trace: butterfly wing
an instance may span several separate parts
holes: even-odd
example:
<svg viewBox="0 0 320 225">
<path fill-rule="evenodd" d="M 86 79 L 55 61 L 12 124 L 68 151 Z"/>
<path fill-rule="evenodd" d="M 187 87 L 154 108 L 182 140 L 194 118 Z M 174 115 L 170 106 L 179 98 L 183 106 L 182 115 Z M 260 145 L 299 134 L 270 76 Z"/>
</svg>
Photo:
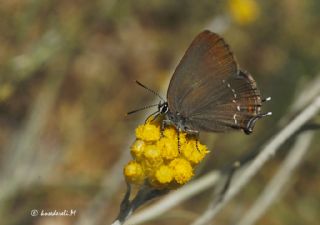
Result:
<svg viewBox="0 0 320 225">
<path fill-rule="evenodd" d="M 213 91 L 211 96 L 196 106 L 188 117 L 188 121 L 193 129 L 218 132 L 225 131 L 232 129 L 243 129 L 246 133 L 250 133 L 252 131 L 254 124 L 259 117 L 262 103 L 259 90 L 257 88 L 256 83 L 250 74 L 243 71 L 239 71 L 239 74 L 230 76 L 228 79 L 223 79 L 221 83 L 220 89 Z"/>
<path fill-rule="evenodd" d="M 174 73 L 169 85 L 167 96 L 170 111 L 174 114 L 178 113 L 184 117 L 188 126 L 192 129 L 197 130 L 215 131 L 218 132 L 233 129 L 245 129 L 250 121 L 260 112 L 261 101 L 260 94 L 252 77 L 248 74 L 239 70 L 233 55 L 225 41 L 218 35 L 209 31 L 202 31 L 191 44 Z"/>
</svg>

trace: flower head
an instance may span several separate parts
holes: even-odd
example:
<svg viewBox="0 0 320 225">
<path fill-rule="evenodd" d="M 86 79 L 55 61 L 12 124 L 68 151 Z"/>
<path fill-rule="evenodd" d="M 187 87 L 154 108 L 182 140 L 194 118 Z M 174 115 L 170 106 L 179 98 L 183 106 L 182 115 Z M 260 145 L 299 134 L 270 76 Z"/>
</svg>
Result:
<svg viewBox="0 0 320 225">
<path fill-rule="evenodd" d="M 131 153 L 133 160 L 126 165 L 124 171 L 125 179 L 131 183 L 140 184 L 143 182 L 147 182 L 150 186 L 161 189 L 164 188 L 176 188 L 188 182 L 193 177 L 195 166 L 200 163 L 208 152 L 209 152 L 206 146 L 202 144 L 197 140 L 183 132 L 178 133 L 176 128 L 173 126 L 166 126 L 162 132 L 160 126 L 163 120 L 155 121 L 148 119 L 145 124 L 139 125 L 136 131 L 136 139 L 131 148 Z M 179 145 L 178 145 L 178 134 L 179 136 Z"/>
</svg>

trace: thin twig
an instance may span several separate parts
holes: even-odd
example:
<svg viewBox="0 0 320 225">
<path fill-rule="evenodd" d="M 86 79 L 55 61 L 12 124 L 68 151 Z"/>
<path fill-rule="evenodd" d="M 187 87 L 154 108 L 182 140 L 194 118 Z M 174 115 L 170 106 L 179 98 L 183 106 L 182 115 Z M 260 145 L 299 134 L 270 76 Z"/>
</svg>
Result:
<svg viewBox="0 0 320 225">
<path fill-rule="evenodd" d="M 312 99 L 313 99 L 320 94 L 320 74 L 318 74 L 315 78 L 308 82 L 308 85 L 305 85 L 305 87 L 303 90 L 299 91 L 299 95 L 295 101 L 290 108 L 292 109 L 290 110 L 294 113 L 305 106 L 308 103 L 312 101 Z"/>
<path fill-rule="evenodd" d="M 320 95 L 320 74 L 318 74 L 315 78 L 308 82 L 308 85 L 304 85 L 306 86 L 300 91 L 299 90 L 299 95 L 295 100 L 290 107 L 289 111 L 286 115 L 286 116 L 282 118 L 279 122 L 280 126 L 281 125 L 287 124 L 291 117 L 304 108 L 308 105 L 309 105 L 312 100 L 316 98 L 316 96 Z"/>
<path fill-rule="evenodd" d="M 220 210 L 237 194 L 241 191 L 245 184 L 247 184 L 251 179 L 269 159 L 274 156 L 280 146 L 298 130 L 309 120 L 317 114 L 320 108 L 320 96 L 319 96 L 313 100 L 309 106 L 308 106 L 294 119 L 283 129 L 268 142 L 262 150 L 248 167 L 244 170 L 242 174 L 237 177 L 237 178 L 232 184 L 230 188 L 227 192 L 223 200 L 218 203 L 213 207 L 206 210 L 205 213 L 194 222 L 193 225 L 199 225 L 206 224 L 209 220 L 211 221 Z"/>
<path fill-rule="evenodd" d="M 314 137 L 314 132 L 308 131 L 299 135 L 293 147 L 286 158 L 283 164 L 277 173 L 272 179 L 262 193 L 248 212 L 243 216 L 238 225 L 251 225 L 255 223 L 266 211 L 271 205 L 275 201 L 279 199 L 278 196 L 282 194 L 284 187 L 288 182 L 295 168 L 299 165 L 307 151 L 312 141 L 313 135 Z"/>
</svg>

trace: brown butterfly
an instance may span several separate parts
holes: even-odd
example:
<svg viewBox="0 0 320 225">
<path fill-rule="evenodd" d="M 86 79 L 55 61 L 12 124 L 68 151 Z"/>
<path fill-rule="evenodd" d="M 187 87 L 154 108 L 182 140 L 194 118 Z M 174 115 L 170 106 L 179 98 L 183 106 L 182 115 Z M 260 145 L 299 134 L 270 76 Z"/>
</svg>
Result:
<svg viewBox="0 0 320 225">
<path fill-rule="evenodd" d="M 164 124 L 173 124 L 179 131 L 184 131 L 190 134 L 197 134 L 201 131 L 216 132 L 223 132 L 236 129 L 241 129 L 247 134 L 251 133 L 257 120 L 272 113 L 261 113 L 261 104 L 271 98 L 262 99 L 260 92 L 253 77 L 247 72 L 240 69 L 233 55 L 225 41 L 217 34 L 205 30 L 198 35 L 193 41 L 177 67 L 171 79 L 167 93 L 167 102 L 156 93 L 138 82 L 138 84 L 158 95 L 162 100 L 157 104 L 158 108 L 157 114 L 165 116 Z M 138 111 L 136 110 L 129 113 Z"/>
</svg>

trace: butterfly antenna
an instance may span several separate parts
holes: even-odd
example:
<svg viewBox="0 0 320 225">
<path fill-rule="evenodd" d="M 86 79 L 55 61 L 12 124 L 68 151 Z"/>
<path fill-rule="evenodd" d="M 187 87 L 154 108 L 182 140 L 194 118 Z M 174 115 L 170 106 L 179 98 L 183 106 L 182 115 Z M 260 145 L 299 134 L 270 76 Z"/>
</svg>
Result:
<svg viewBox="0 0 320 225">
<path fill-rule="evenodd" d="M 136 83 L 147 90 L 160 98 L 161 100 L 165 102 L 165 101 L 158 93 L 151 89 L 147 87 L 138 81 L 136 79 Z"/>
<path fill-rule="evenodd" d="M 140 111 L 150 108 L 156 106 L 158 106 L 158 104 L 154 104 L 152 105 L 144 106 L 144 107 L 131 111 L 126 114 L 127 115 L 129 115 L 137 112 Z"/>
</svg>

